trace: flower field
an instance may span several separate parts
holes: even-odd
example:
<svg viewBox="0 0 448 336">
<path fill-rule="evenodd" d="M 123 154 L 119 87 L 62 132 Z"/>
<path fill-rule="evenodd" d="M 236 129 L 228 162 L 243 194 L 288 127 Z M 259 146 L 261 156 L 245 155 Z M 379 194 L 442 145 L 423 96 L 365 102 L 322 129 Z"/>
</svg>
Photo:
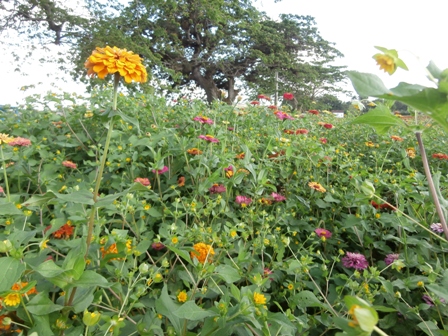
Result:
<svg viewBox="0 0 448 336">
<path fill-rule="evenodd" d="M 448 129 L 445 114 L 446 94 L 445 75 L 432 64 L 427 68 L 439 82 L 439 90 L 404 84 L 388 91 L 377 78 L 353 72 L 348 74 L 358 92 L 369 92 L 385 100 L 395 98 L 430 112 L 431 118 L 393 116 L 386 102 L 380 103 L 369 113 L 353 118 L 336 119 L 331 112 L 312 110 L 301 113 L 290 110 L 288 101 L 296 99 L 292 93 L 284 93 L 282 107 L 270 105 L 269 97 L 261 95 L 246 107 L 186 100 L 170 101 L 144 93 L 118 94 L 122 78 L 126 83 L 147 81 L 147 73 L 139 56 L 120 48 L 97 48 L 85 63 L 88 73 L 103 79 L 113 73 L 113 89 L 94 90 L 89 98 L 67 94 L 30 97 L 25 105 L 1 115 L 0 148 L 2 179 L 0 190 L 0 334 L 37 336 L 122 335 L 372 335 L 445 335 L 448 274 L 445 257 L 448 234 L 446 222 L 446 170 L 448 166 L 444 132 Z M 402 66 L 395 51 L 376 47 L 385 54 L 376 60 L 389 73 Z"/>
<path fill-rule="evenodd" d="M 2 157 L 2 192 L 0 212 L 0 267 L 1 329 L 5 334 L 74 335 L 320 335 L 325 334 L 368 335 L 361 317 L 353 312 L 355 306 L 364 311 L 383 332 L 392 335 L 445 335 L 442 324 L 448 312 L 445 302 L 448 297 L 445 253 L 447 248 L 428 190 L 414 134 L 398 128 L 380 136 L 369 126 L 351 124 L 352 118 L 339 119 L 316 110 L 305 114 L 269 108 L 265 101 L 243 109 L 219 103 L 209 106 L 199 101 L 180 100 L 172 104 L 150 95 L 120 95 L 112 133 L 98 196 L 93 194 L 107 131 L 107 111 L 112 91 L 95 91 L 87 103 L 74 95 L 49 95 L 39 100 L 32 98 L 17 114 L 4 114 L 0 125 Z M 446 195 L 446 138 L 440 129 L 434 126 L 423 133 L 432 172 L 440 172 L 441 195 Z M 89 214 L 94 209 L 93 235 L 87 249 Z"/>
</svg>

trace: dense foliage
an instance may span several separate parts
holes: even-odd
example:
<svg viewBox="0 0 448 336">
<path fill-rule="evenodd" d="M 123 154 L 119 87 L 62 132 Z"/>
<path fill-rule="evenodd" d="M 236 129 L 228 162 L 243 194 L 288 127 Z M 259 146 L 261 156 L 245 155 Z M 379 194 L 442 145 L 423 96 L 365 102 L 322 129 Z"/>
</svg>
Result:
<svg viewBox="0 0 448 336">
<path fill-rule="evenodd" d="M 111 90 L 93 92 L 89 100 L 70 94 L 32 98 L 15 113 L 3 113 L 0 126 L 2 157 L 0 224 L 0 264 L 1 330 L 15 334 L 35 331 L 40 335 L 262 335 L 319 335 L 344 329 L 346 334 L 359 335 L 363 333 L 343 302 L 346 295 L 361 297 L 379 313 L 379 326 L 390 335 L 443 335 L 448 300 L 446 262 L 447 242 L 440 236 L 437 216 L 430 199 L 413 133 L 396 128 L 381 136 L 365 125 L 352 125 L 349 119 L 336 119 L 331 115 L 314 110 L 298 116 L 285 109 L 282 113 L 269 108 L 264 99 L 257 105 L 240 108 L 217 102 L 210 106 L 200 101 L 181 100 L 174 102 L 148 95 L 119 95 L 119 109 L 97 203 L 93 204 L 92 193 L 105 138 L 111 95 Z M 448 169 L 445 139 L 437 126 L 423 132 L 433 173 Z M 92 245 L 86 250 L 88 213 L 94 204 L 96 208 Z M 439 174 L 440 185 L 446 185 L 446 174 Z"/>
</svg>

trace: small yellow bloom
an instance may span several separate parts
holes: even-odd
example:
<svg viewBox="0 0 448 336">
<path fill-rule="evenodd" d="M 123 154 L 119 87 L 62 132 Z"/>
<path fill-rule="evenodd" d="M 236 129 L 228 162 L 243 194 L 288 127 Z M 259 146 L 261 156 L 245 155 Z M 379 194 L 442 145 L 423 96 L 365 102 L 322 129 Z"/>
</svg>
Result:
<svg viewBox="0 0 448 336">
<path fill-rule="evenodd" d="M 289 285 L 288 283 L 288 288 L 289 290 L 293 290 L 294 288 L 294 286 L 291 282 Z"/>
<path fill-rule="evenodd" d="M 4 304 L 7 306 L 15 306 L 19 304 L 20 304 L 21 300 L 20 294 L 16 293 L 12 293 L 7 295 L 6 296 L 3 300 Z"/>
<path fill-rule="evenodd" d="M 233 229 L 230 233 L 231 238 L 235 238 L 236 235 L 237 237 L 237 232 L 234 230 Z"/>
<path fill-rule="evenodd" d="M 266 304 L 266 297 L 262 294 L 255 292 L 253 298 L 254 296 L 254 300 L 255 304 L 260 305 L 258 304 L 262 305 Z"/>
<path fill-rule="evenodd" d="M 420 287 L 424 287 L 424 282 L 422 281 L 418 281 L 417 286 Z"/>
<path fill-rule="evenodd" d="M 188 297 L 187 293 L 185 291 L 181 291 L 178 295 L 177 298 L 179 302 L 183 302 L 182 303 L 187 301 Z"/>
<path fill-rule="evenodd" d="M 379 219 L 381 216 L 381 214 L 377 213 L 376 215 L 375 213 L 375 218 Z"/>
<path fill-rule="evenodd" d="M 394 60 L 391 56 L 384 54 L 377 54 L 372 57 L 375 59 L 381 70 L 383 70 L 391 75 L 394 73 L 397 67 Z"/>
<path fill-rule="evenodd" d="M 177 237 L 173 237 L 171 240 L 173 244 L 177 244 L 178 242 L 178 238 Z"/>
<path fill-rule="evenodd" d="M 1 133 L 0 134 L 0 145 L 3 144 L 7 144 L 13 140 L 14 139 L 7 134 Z"/>
</svg>

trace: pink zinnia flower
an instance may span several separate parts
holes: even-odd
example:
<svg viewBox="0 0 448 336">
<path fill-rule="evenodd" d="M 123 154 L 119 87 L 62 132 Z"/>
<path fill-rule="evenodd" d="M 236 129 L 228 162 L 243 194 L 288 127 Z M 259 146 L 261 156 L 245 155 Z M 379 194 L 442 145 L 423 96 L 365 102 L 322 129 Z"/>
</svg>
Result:
<svg viewBox="0 0 448 336">
<path fill-rule="evenodd" d="M 153 169 L 152 171 L 153 173 L 157 173 L 159 175 L 164 173 L 170 170 L 169 169 L 167 166 L 164 166 L 162 169 L 158 170 Z"/>
<path fill-rule="evenodd" d="M 211 135 L 200 135 L 198 138 L 208 141 L 208 142 L 217 143 L 219 142 L 219 140 L 215 138 Z"/>
<path fill-rule="evenodd" d="M 0 193 L 4 193 L 4 188 L 3 190 L 2 186 L 0 186 Z"/>
<path fill-rule="evenodd" d="M 310 132 L 306 129 L 297 129 L 295 133 L 296 135 L 299 134 L 306 134 Z"/>
<path fill-rule="evenodd" d="M 387 266 L 388 266 L 394 262 L 394 261 L 399 259 L 399 254 L 388 254 L 384 260 Z"/>
<path fill-rule="evenodd" d="M 203 124 L 213 124 L 213 120 L 209 118 L 202 116 L 198 116 L 192 119 L 195 121 L 198 121 Z"/>
<path fill-rule="evenodd" d="M 317 228 L 316 230 L 315 228 L 315 233 L 320 237 L 331 238 L 332 234 L 330 231 L 322 228 Z"/>
<path fill-rule="evenodd" d="M 368 263 L 364 255 L 357 253 L 347 252 L 345 257 L 342 258 L 342 260 L 343 266 L 349 268 L 353 268 L 357 270 L 362 270 L 367 268 L 368 267 Z"/>
<path fill-rule="evenodd" d="M 8 145 L 13 146 L 29 146 L 31 145 L 31 141 L 30 140 L 25 138 L 18 137 L 16 138 L 15 138 L 11 141 L 8 144 Z"/>
<path fill-rule="evenodd" d="M 443 228 L 442 224 L 440 223 L 434 223 L 430 225 L 430 229 L 434 232 L 438 233 L 442 233 L 444 231 Z"/>
<path fill-rule="evenodd" d="M 325 123 L 324 125 L 323 123 L 323 127 L 327 129 L 332 129 L 334 126 L 333 125 L 329 123 Z"/>
<path fill-rule="evenodd" d="M 142 184 L 144 186 L 149 186 L 150 184 L 150 182 L 148 178 L 143 178 L 139 177 L 135 179 L 134 182 Z"/>
<path fill-rule="evenodd" d="M 322 144 L 326 144 L 327 143 L 327 139 L 325 138 L 319 138 L 319 140 Z"/>
<path fill-rule="evenodd" d="M 286 200 L 286 197 L 280 194 L 273 192 L 271 195 L 271 197 L 275 200 L 273 201 L 280 202 Z"/>
<path fill-rule="evenodd" d="M 209 191 L 211 194 L 222 193 L 226 192 L 226 187 L 224 185 L 214 184 L 210 189 L 209 187 Z"/>
<path fill-rule="evenodd" d="M 236 196 L 235 202 L 243 207 L 245 207 L 251 203 L 252 203 L 252 199 L 248 197 L 240 195 L 238 196 Z"/>
<path fill-rule="evenodd" d="M 262 94 L 260 94 L 256 97 L 259 99 L 264 99 L 270 101 L 270 98 Z"/>
<path fill-rule="evenodd" d="M 281 120 L 288 119 L 292 120 L 295 119 L 286 113 L 281 111 L 277 111 L 273 114 L 277 115 L 275 116 Z"/>
<path fill-rule="evenodd" d="M 294 99 L 294 95 L 291 93 L 284 93 L 283 96 L 284 99 L 287 100 L 292 100 Z"/>
<path fill-rule="evenodd" d="M 67 161 L 63 161 L 62 164 L 64 166 L 68 168 L 75 169 L 77 168 L 77 165 L 71 161 L 65 160 Z"/>
<path fill-rule="evenodd" d="M 224 171 L 232 171 L 233 172 L 234 171 L 234 167 L 231 165 L 227 166 L 229 167 L 224 168 Z"/>
</svg>

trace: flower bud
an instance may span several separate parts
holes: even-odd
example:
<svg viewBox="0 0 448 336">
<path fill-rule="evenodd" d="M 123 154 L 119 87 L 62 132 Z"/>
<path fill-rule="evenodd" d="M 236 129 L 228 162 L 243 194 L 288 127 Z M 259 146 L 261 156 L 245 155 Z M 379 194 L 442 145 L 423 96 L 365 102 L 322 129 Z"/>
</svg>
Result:
<svg viewBox="0 0 448 336">
<path fill-rule="evenodd" d="M 91 313 L 86 310 L 85 309 L 83 316 L 83 323 L 87 326 L 93 326 L 98 323 L 99 320 L 101 316 L 101 314 L 96 311 Z"/>
</svg>

